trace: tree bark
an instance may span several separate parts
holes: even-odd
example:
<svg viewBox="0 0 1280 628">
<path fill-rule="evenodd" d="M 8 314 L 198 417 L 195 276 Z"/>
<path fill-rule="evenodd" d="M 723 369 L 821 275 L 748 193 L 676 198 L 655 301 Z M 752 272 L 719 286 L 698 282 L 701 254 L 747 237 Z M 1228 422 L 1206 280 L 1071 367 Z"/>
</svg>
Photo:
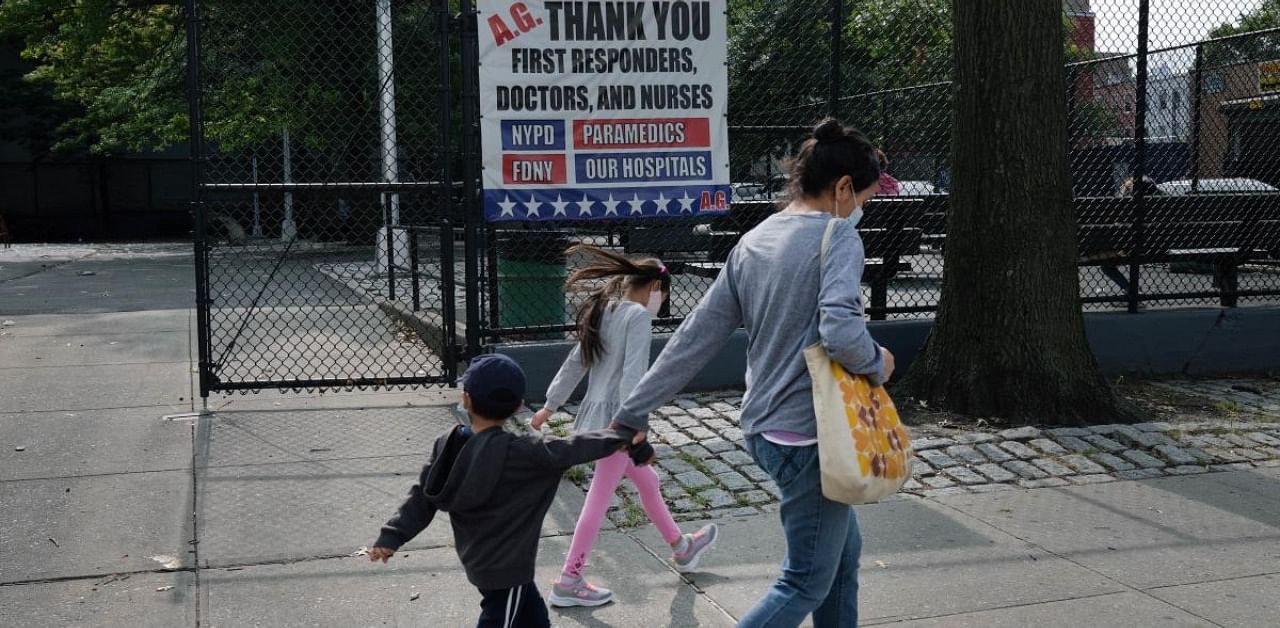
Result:
<svg viewBox="0 0 1280 628">
<path fill-rule="evenodd" d="M 1000 417 L 1019 422 L 1077 424 L 1128 419 L 1099 369 L 1086 340 L 1079 290 L 1076 229 L 1067 158 L 1068 139 L 1061 0 L 986 0 L 952 2 L 954 32 L 952 185 L 941 301 L 933 332 L 905 380 L 911 393 L 933 406 L 975 416 Z"/>
</svg>

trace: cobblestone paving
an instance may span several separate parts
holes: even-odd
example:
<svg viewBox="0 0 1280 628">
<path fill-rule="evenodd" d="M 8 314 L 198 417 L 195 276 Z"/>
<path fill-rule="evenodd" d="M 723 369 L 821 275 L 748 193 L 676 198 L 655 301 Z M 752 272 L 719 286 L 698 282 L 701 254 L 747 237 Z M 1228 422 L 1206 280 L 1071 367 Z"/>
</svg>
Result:
<svg viewBox="0 0 1280 628">
<path fill-rule="evenodd" d="M 934 426 L 911 428 L 915 450 L 914 476 L 892 500 L 916 499 L 964 493 L 1059 487 L 1280 465 L 1280 382 L 1214 380 L 1159 383 L 1155 385 L 1216 400 L 1225 408 L 1250 412 L 1249 420 L 1228 419 L 1170 423 L 1151 422 L 1132 425 L 1102 425 L 1085 428 L 1053 428 L 1023 427 L 991 431 L 945 429 Z M 775 509 L 779 494 L 777 487 L 746 452 L 739 423 L 741 392 L 725 392 L 681 396 L 651 415 L 651 440 L 658 452 L 657 471 L 662 480 L 663 493 L 678 520 L 741 516 Z M 642 525 L 647 521 L 631 484 L 624 481 L 610 516 L 620 526 Z M 577 407 L 571 404 L 551 419 L 553 433 L 567 434 Z M 586 467 L 572 471 L 568 476 L 585 490 L 591 477 Z"/>
</svg>

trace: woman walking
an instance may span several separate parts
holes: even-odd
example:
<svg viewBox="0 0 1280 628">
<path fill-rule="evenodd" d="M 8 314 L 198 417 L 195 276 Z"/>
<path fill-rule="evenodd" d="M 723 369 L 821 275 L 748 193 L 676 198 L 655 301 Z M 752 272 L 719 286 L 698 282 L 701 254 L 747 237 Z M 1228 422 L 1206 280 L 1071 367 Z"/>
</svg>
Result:
<svg viewBox="0 0 1280 628">
<path fill-rule="evenodd" d="M 811 614 L 815 628 L 846 628 L 857 625 L 857 572 L 862 542 L 853 508 L 823 497 L 818 463 L 817 432 L 812 386 L 803 355 L 804 348 L 820 339 L 829 355 L 850 372 L 866 375 L 877 385 L 891 377 L 894 357 L 875 342 L 864 323 L 860 284 L 865 252 L 856 228 L 864 203 L 877 193 L 880 174 L 876 150 L 864 135 L 830 118 L 818 125 L 793 160 L 790 177 L 790 204 L 744 236 L 732 252 L 721 274 L 614 417 L 615 423 L 645 431 L 649 413 L 680 390 L 708 362 L 735 329 L 744 325 L 748 338 L 746 386 L 740 421 L 749 451 L 781 490 L 780 517 L 787 546 L 781 574 L 766 594 L 740 621 L 739 626 L 781 628 L 798 626 Z M 840 220 L 834 227 L 825 264 L 819 269 L 822 238 L 831 220 Z"/>
<path fill-rule="evenodd" d="M 588 392 L 578 410 L 574 431 L 602 430 L 648 368 L 652 335 L 651 323 L 670 293 L 670 276 L 665 266 L 654 258 L 635 260 L 592 246 L 576 246 L 569 253 L 584 253 L 592 259 L 570 275 L 569 288 L 580 289 L 590 282 L 606 281 L 590 292 L 577 314 L 578 340 L 547 391 L 547 402 L 530 423 L 539 431 L 566 401 L 589 372 Z M 704 553 L 714 546 L 719 529 L 712 523 L 692 534 L 682 534 L 672 517 L 660 491 L 660 481 L 652 466 L 635 466 L 625 451 L 598 461 L 584 506 L 577 523 L 567 557 L 549 598 L 552 606 L 599 606 L 612 601 L 612 592 L 588 583 L 584 576 L 587 560 L 615 492 L 624 475 L 637 487 L 644 510 L 673 551 L 671 562 L 682 573 L 695 571 Z"/>
</svg>

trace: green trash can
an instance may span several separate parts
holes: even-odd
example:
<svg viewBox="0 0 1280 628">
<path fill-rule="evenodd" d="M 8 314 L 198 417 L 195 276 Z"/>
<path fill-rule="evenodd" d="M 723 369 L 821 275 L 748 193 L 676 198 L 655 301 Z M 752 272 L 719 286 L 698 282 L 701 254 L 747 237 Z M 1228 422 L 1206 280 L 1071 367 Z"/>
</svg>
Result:
<svg viewBox="0 0 1280 628">
<path fill-rule="evenodd" d="M 501 328 L 513 328 L 565 324 L 567 320 L 565 286 L 567 275 L 565 251 L 570 242 L 566 232 L 532 231 L 508 231 L 498 233 L 497 243 L 498 323 Z"/>
</svg>

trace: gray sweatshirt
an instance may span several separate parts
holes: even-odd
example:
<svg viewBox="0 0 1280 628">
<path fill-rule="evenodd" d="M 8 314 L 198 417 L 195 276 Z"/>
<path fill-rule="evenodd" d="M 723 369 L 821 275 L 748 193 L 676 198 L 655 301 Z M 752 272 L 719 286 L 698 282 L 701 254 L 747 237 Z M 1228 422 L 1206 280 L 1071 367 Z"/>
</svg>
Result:
<svg viewBox="0 0 1280 628">
<path fill-rule="evenodd" d="M 623 400 L 629 395 L 648 368 L 652 338 L 652 317 L 643 305 L 627 300 L 609 302 L 599 327 L 603 350 L 590 369 L 588 389 L 576 415 L 575 430 L 580 432 L 606 428 Z M 567 401 L 589 370 L 582 362 L 580 345 L 575 344 L 547 391 L 545 408 L 556 411 Z"/>
<path fill-rule="evenodd" d="M 868 375 L 876 385 L 883 382 L 884 363 L 879 348 L 868 331 L 863 316 L 860 281 L 864 265 L 864 249 L 857 231 L 844 220 L 834 228 L 825 266 L 819 274 L 820 249 L 829 214 L 777 214 L 769 218 L 743 237 L 731 253 L 722 272 L 694 311 L 690 314 L 614 417 L 619 423 L 638 430 L 647 430 L 649 413 L 676 394 L 714 356 L 736 328 L 744 325 L 748 338 L 745 392 L 740 425 L 747 436 L 769 431 L 784 431 L 811 436 L 817 435 L 811 383 L 802 351 L 820 338 L 829 355 L 852 373 Z"/>
</svg>

